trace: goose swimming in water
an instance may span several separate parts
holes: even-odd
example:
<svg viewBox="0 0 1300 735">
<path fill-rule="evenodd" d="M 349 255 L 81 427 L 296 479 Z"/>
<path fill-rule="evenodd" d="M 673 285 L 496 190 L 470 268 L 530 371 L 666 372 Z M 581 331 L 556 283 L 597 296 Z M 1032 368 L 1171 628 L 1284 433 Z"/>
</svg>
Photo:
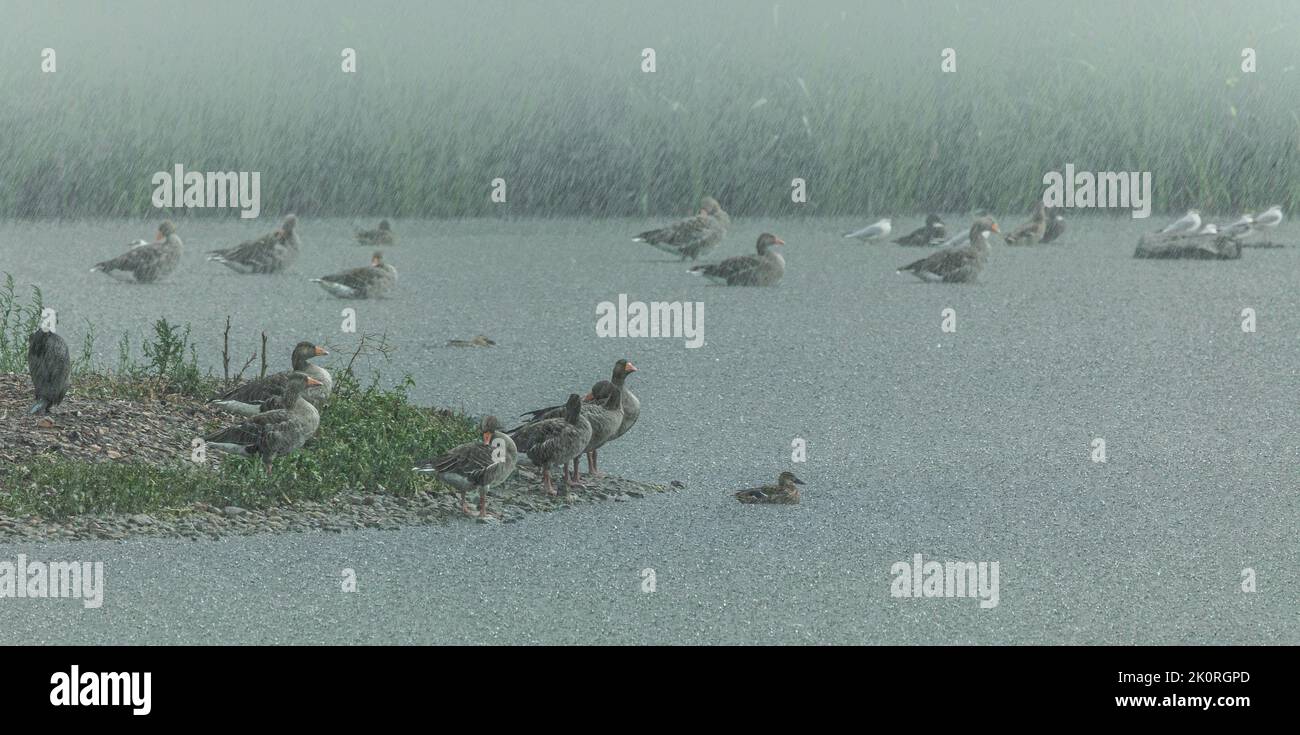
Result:
<svg viewBox="0 0 1300 735">
<path fill-rule="evenodd" d="M 641 233 L 633 238 L 633 242 L 644 242 L 660 250 L 680 256 L 683 261 L 688 257 L 695 260 L 711 251 L 723 238 L 730 223 L 729 217 L 713 197 L 703 197 L 699 211 L 695 216 L 680 220 L 665 227 Z"/>
<path fill-rule="evenodd" d="M 588 420 L 582 414 L 582 400 L 577 393 L 570 395 L 566 403 L 564 417 L 527 423 L 507 433 L 515 441 L 518 451 L 525 453 L 532 464 L 543 468 L 543 489 L 547 495 L 557 495 L 550 477 L 550 467 L 560 464 L 567 494 L 571 481 L 567 464 L 581 455 L 591 439 L 592 428 Z"/>
<path fill-rule="evenodd" d="M 1202 223 L 1199 211 L 1195 209 L 1190 209 L 1184 216 L 1163 228 L 1160 232 L 1161 234 L 1184 233 L 1194 233 L 1200 228 Z"/>
<path fill-rule="evenodd" d="M 297 219 L 295 215 L 291 214 L 285 217 L 280 228 L 269 234 L 255 240 L 245 242 L 235 247 L 210 251 L 208 261 L 220 263 L 241 274 L 265 274 L 281 272 L 291 265 L 297 258 L 300 248 L 300 241 L 295 231 Z"/>
<path fill-rule="evenodd" d="M 338 298 L 353 299 L 379 298 L 388 295 L 397 284 L 397 272 L 394 267 L 384 262 L 382 252 L 374 252 L 370 267 L 355 268 L 336 274 L 310 280 L 317 283 L 328 293 Z"/>
<path fill-rule="evenodd" d="M 798 504 L 801 499 L 801 494 L 798 486 L 806 484 L 791 472 L 787 471 L 780 473 L 775 485 L 768 485 L 742 490 L 734 493 L 734 497 L 740 502 L 746 504 Z"/>
<path fill-rule="evenodd" d="M 843 237 L 846 239 L 858 239 L 864 242 L 872 242 L 882 240 L 888 237 L 892 230 L 892 220 L 889 218 L 883 218 L 854 232 L 846 233 Z"/>
<path fill-rule="evenodd" d="M 116 277 L 115 272 L 127 274 L 121 279 L 141 283 L 152 283 L 171 274 L 175 269 L 181 258 L 183 247 L 182 241 L 175 233 L 175 225 L 169 220 L 161 223 L 158 229 L 156 240 L 152 243 L 139 241 L 127 252 L 115 258 L 101 262 L 92 267 L 91 272 L 102 272 Z"/>
<path fill-rule="evenodd" d="M 941 250 L 898 269 L 899 274 L 906 271 L 927 282 L 965 283 L 974 281 L 982 270 L 991 248 L 988 239 L 990 233 L 999 233 L 998 224 L 991 218 L 986 216 L 975 220 L 969 232 L 969 242 L 967 246 Z"/>
<path fill-rule="evenodd" d="M 786 244 L 783 240 L 771 233 L 763 233 L 758 239 L 756 245 L 757 255 L 751 255 L 730 257 L 716 264 L 695 266 L 688 271 L 695 275 L 701 275 L 715 283 L 730 286 L 774 286 L 782 279 L 785 268 L 785 261 L 782 255 L 774 249 Z"/>
<path fill-rule="evenodd" d="M 251 456 L 260 456 L 266 473 L 271 474 L 273 458 L 286 455 L 298 450 L 314 435 L 319 425 L 319 414 L 316 408 L 301 395 L 307 388 L 321 385 L 318 381 L 304 373 L 294 373 L 284 387 L 283 402 L 289 407 L 264 412 L 245 418 L 242 422 L 213 433 L 205 438 L 207 445 L 223 452 Z"/>
<path fill-rule="evenodd" d="M 928 214 L 925 225 L 900 238 L 892 241 L 897 244 L 909 246 L 928 246 L 938 244 L 946 238 L 946 228 L 940 217 L 936 214 Z"/>
<path fill-rule="evenodd" d="M 488 513 L 486 509 L 486 494 L 490 487 L 506 480 L 517 467 L 517 448 L 511 437 L 500 430 L 500 424 L 495 416 L 485 416 L 480 425 L 481 440 L 462 444 L 435 458 L 417 462 L 413 468 L 415 472 L 436 474 L 437 479 L 457 489 L 462 513 L 470 513 L 465 498 L 467 491 L 476 487 L 479 492 L 479 518 L 485 517 Z"/>
<path fill-rule="evenodd" d="M 396 235 L 391 229 L 389 221 L 385 219 L 380 221 L 377 229 L 358 231 L 355 236 L 358 243 L 365 245 L 393 245 L 396 241 Z"/>
<path fill-rule="evenodd" d="M 29 415 L 45 414 L 62 402 L 68 389 L 71 364 L 67 345 L 62 337 L 51 331 L 40 329 L 30 335 L 27 358 L 29 373 L 35 389 L 35 402 L 28 412 Z"/>
<path fill-rule="evenodd" d="M 297 344 L 291 354 L 291 369 L 242 384 L 227 391 L 211 402 L 215 406 L 232 413 L 249 416 L 269 410 L 286 408 L 283 398 L 286 388 L 298 372 L 316 379 L 316 384 L 303 391 L 303 397 L 319 409 L 323 408 L 332 390 L 332 377 L 326 369 L 309 361 L 314 357 L 329 355 L 327 350 L 310 342 L 304 341 Z"/>
</svg>

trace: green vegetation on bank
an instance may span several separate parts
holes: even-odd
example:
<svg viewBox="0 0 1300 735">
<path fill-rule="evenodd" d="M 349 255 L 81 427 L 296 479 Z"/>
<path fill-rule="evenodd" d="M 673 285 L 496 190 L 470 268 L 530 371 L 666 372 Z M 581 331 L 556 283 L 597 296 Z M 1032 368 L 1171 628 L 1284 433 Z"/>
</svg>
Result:
<svg viewBox="0 0 1300 735">
<path fill-rule="evenodd" d="M 135 462 L 87 462 L 55 455 L 36 456 L 27 462 L 0 467 L 0 514 L 57 518 L 86 513 L 136 513 L 183 506 L 196 502 L 257 508 L 288 501 L 326 499 L 342 491 L 409 495 L 430 483 L 411 471 L 412 461 L 474 438 L 473 422 L 462 416 L 412 405 L 407 398 L 412 379 L 392 388 L 381 388 L 377 374 L 364 386 L 349 366 L 335 372 L 335 388 L 314 439 L 302 451 L 276 460 L 273 475 L 265 476 L 258 460 L 224 456 L 220 471 L 188 462 L 189 437 L 175 437 L 176 463 L 164 466 Z M 142 345 L 146 361 L 133 363 L 125 351 L 116 370 L 98 370 L 87 361 L 75 372 L 72 395 L 137 400 L 152 411 L 189 410 L 196 401 L 209 399 L 223 381 L 198 369 L 188 327 L 177 328 L 160 319 L 154 326 L 154 338 Z M 32 310 L 40 317 L 39 292 L 27 304 L 16 298 L 11 277 L 0 290 L 0 364 L 5 372 L 25 372 L 26 336 Z M 181 400 L 158 400 L 163 396 L 178 396 Z"/>
</svg>

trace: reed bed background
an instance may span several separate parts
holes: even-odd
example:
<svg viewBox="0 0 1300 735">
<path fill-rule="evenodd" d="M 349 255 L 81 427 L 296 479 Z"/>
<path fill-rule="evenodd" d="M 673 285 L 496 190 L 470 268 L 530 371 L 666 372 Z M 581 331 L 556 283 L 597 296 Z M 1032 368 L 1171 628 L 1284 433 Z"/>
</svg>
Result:
<svg viewBox="0 0 1300 735">
<path fill-rule="evenodd" d="M 713 193 L 736 215 L 906 214 L 928 211 L 1027 210 L 1041 193 L 1043 173 L 1071 164 L 1088 171 L 1152 170 L 1155 210 L 1234 210 L 1300 205 L 1300 21 L 1291 3 L 1141 2 L 953 2 L 507 2 L 275 3 L 224 2 L 205 9 L 159 2 L 59 3 L 7 12 L 0 42 L 0 217 L 152 216 L 150 177 L 179 163 L 194 171 L 261 171 L 263 216 L 292 210 L 305 215 L 421 217 L 666 215 L 686 213 L 700 194 Z M 489 202 L 490 181 L 499 176 L 507 181 L 507 203 Z M 808 204 L 789 201 L 793 177 L 808 181 Z M 40 73 L 40 50 L 56 49 L 58 72 Z M 956 49 L 957 73 L 940 73 L 941 49 Z M 358 73 L 339 70 L 344 47 L 357 49 Z M 657 72 L 641 72 L 641 49 L 656 49 Z M 1240 71 L 1245 46 L 1258 53 L 1258 72 Z M 236 216 L 233 211 L 187 210 L 185 216 Z"/>
</svg>

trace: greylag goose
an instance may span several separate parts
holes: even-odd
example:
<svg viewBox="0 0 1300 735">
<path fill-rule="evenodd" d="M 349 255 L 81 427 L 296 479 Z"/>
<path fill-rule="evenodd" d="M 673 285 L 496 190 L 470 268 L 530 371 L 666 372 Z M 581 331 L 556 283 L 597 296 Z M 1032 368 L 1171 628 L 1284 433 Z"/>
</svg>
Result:
<svg viewBox="0 0 1300 735">
<path fill-rule="evenodd" d="M 1163 228 L 1160 232 L 1161 234 L 1180 233 L 1193 233 L 1200 229 L 1201 225 L 1201 219 L 1199 211 L 1195 209 L 1190 209 L 1184 216 Z"/>
<path fill-rule="evenodd" d="M 465 498 L 468 489 L 477 488 L 479 492 L 479 518 L 486 516 L 486 493 L 490 487 L 507 479 L 515 470 L 517 463 L 517 448 L 511 437 L 500 431 L 500 424 L 495 416 L 485 416 L 480 425 L 481 440 L 462 444 L 435 458 L 417 462 L 413 468 L 416 472 L 436 474 L 437 478 L 458 491 L 462 513 L 470 513 Z"/>
<path fill-rule="evenodd" d="M 945 225 L 937 214 L 928 214 L 925 225 L 900 238 L 893 240 L 894 243 L 907 246 L 930 246 L 940 243 L 947 237 Z"/>
<path fill-rule="evenodd" d="M 286 383 L 282 399 L 287 408 L 266 411 L 246 418 L 241 422 L 208 435 L 205 439 L 207 445 L 223 452 L 251 456 L 260 456 L 266 473 L 270 475 L 272 462 L 275 457 L 289 454 L 301 448 L 315 433 L 319 425 L 319 414 L 317 409 L 303 397 L 302 392 L 310 387 L 319 386 L 320 382 L 304 373 L 294 373 Z"/>
<path fill-rule="evenodd" d="M 1041 241 L 1046 231 L 1047 225 L 1047 217 L 1044 205 L 1040 201 L 1035 207 L 1030 221 L 1014 229 L 1010 234 L 1006 235 L 1005 240 L 1009 245 L 1035 245 Z"/>
<path fill-rule="evenodd" d="M 858 239 L 864 242 L 870 242 L 879 241 L 887 238 L 892 231 L 892 220 L 889 218 L 883 218 L 854 232 L 846 233 L 844 239 Z"/>
<path fill-rule="evenodd" d="M 376 230 L 370 230 L 358 231 L 355 236 L 358 243 L 365 245 L 393 245 L 396 241 L 396 236 L 391 229 L 389 221 L 385 219 L 380 221 Z"/>
<path fill-rule="evenodd" d="M 1063 216 L 1053 208 L 1047 210 L 1047 215 L 1048 219 L 1045 231 L 1040 242 L 1044 244 L 1053 242 L 1061 237 L 1065 231 L 1065 221 Z"/>
<path fill-rule="evenodd" d="M 638 370 L 628 359 L 620 359 L 615 363 L 611 380 L 595 383 L 583 403 L 603 403 L 607 401 L 610 391 L 616 389 L 621 393 L 620 402 L 622 413 L 622 419 L 617 429 L 612 436 L 605 440 L 602 445 L 620 437 L 629 431 L 639 418 L 640 404 L 639 400 L 626 385 L 627 376 Z M 521 414 L 529 421 L 533 421 L 561 417 L 566 406 L 553 406 Z M 594 448 L 588 454 L 588 474 L 597 477 L 601 476 L 598 467 L 598 452 Z"/>
<path fill-rule="evenodd" d="M 781 281 L 786 266 L 783 256 L 772 248 L 784 245 L 784 241 L 769 233 L 763 233 L 758 239 L 756 245 L 757 255 L 729 257 L 718 264 L 695 266 L 688 272 L 703 276 L 716 283 L 732 286 L 773 286 Z"/>
<path fill-rule="evenodd" d="M 303 392 L 303 397 L 316 408 L 323 408 L 332 390 L 332 377 L 326 369 L 310 362 L 311 358 L 330 354 L 325 348 L 304 341 L 297 344 L 291 354 L 291 370 L 280 372 L 236 386 L 212 401 L 214 405 L 224 410 L 241 415 L 250 416 L 269 410 L 281 409 L 287 406 L 282 399 L 286 388 L 293 380 L 296 373 L 303 373 L 315 379 L 316 383 Z"/>
<path fill-rule="evenodd" d="M 680 256 L 683 261 L 688 257 L 695 260 L 713 249 L 724 237 L 730 221 L 729 217 L 712 197 L 705 197 L 698 212 L 695 216 L 680 220 L 666 227 L 641 233 L 633 238 L 633 242 L 644 242 L 660 250 Z"/>
<path fill-rule="evenodd" d="M 241 274 L 257 273 L 261 274 L 281 272 L 296 260 L 300 247 L 300 241 L 295 231 L 297 218 L 291 214 L 285 217 L 280 228 L 269 234 L 255 240 L 245 242 L 235 247 L 210 251 L 208 260 L 221 263 Z"/>
<path fill-rule="evenodd" d="M 564 417 L 543 420 L 522 425 L 508 433 L 515 442 L 518 450 L 526 454 L 534 465 L 543 467 L 543 488 L 547 495 L 556 495 L 550 476 L 550 467 L 560 464 L 567 494 L 571 481 L 568 470 L 568 463 L 583 453 L 591 438 L 592 428 L 587 418 L 582 415 L 582 401 L 578 394 L 571 394 L 566 403 Z"/>
<path fill-rule="evenodd" d="M 969 233 L 969 242 L 967 246 L 936 251 L 928 257 L 918 260 L 899 269 L 899 273 L 907 271 L 928 282 L 947 282 L 962 283 L 974 281 L 982 270 L 990 249 L 988 238 L 990 232 L 999 233 L 998 225 L 988 216 L 977 219 L 973 224 Z"/>
<path fill-rule="evenodd" d="M 397 273 L 394 267 L 385 263 L 381 252 L 374 252 L 370 267 L 355 268 L 340 273 L 310 280 L 319 284 L 328 293 L 338 298 L 355 299 L 377 298 L 386 296 L 397 283 Z"/>
<path fill-rule="evenodd" d="M 127 252 L 115 258 L 96 264 L 91 270 L 113 275 L 117 271 L 128 274 L 124 280 L 133 280 L 139 283 L 151 283 L 165 277 L 174 271 L 181 257 L 183 246 L 181 239 L 175 234 L 175 227 L 171 221 L 163 221 L 158 228 L 156 240 L 151 244 L 140 240 Z"/>
<path fill-rule="evenodd" d="M 805 484 L 791 472 L 787 471 L 780 473 L 775 485 L 768 485 L 742 490 L 734 493 L 734 497 L 740 502 L 746 504 L 796 504 L 800 503 L 801 495 L 798 486 Z"/>
<path fill-rule="evenodd" d="M 35 402 L 27 414 L 47 414 L 63 400 L 69 386 L 70 364 L 69 352 L 66 342 L 54 332 L 41 329 L 30 334 L 27 359 L 29 372 L 35 389 Z"/>
</svg>

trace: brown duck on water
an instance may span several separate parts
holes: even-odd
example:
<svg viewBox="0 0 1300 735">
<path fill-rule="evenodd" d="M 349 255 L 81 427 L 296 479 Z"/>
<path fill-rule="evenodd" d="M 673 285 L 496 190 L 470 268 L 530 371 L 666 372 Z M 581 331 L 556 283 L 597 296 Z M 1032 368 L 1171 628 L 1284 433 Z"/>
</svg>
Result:
<svg viewBox="0 0 1300 735">
<path fill-rule="evenodd" d="M 616 361 L 610 381 L 600 381 L 593 386 L 591 392 L 584 398 L 584 402 L 602 404 L 608 399 L 610 391 L 616 389 L 621 393 L 620 404 L 622 411 L 622 418 L 619 426 L 612 436 L 600 443 L 602 446 L 624 435 L 638 421 L 640 410 L 640 401 L 626 385 L 626 377 L 639 370 L 626 358 Z M 562 417 L 565 406 L 553 406 L 528 412 L 521 415 L 531 421 Z M 603 475 L 598 468 L 598 452 L 594 449 L 587 453 L 588 463 L 588 474 L 598 478 Z M 577 474 L 577 458 L 573 474 Z"/>
<path fill-rule="evenodd" d="M 784 471 L 778 477 L 776 485 L 769 485 L 738 491 L 733 494 L 739 502 L 746 504 L 799 504 L 801 496 L 798 486 L 805 484 L 790 471 Z"/>
<path fill-rule="evenodd" d="M 293 379 L 295 373 L 305 373 L 317 381 L 316 385 L 304 391 L 303 397 L 319 409 L 323 408 L 332 390 L 332 377 L 326 369 L 309 361 L 312 357 L 329 355 L 327 350 L 310 342 L 304 341 L 297 344 L 291 354 L 291 370 L 280 372 L 236 386 L 210 402 L 217 407 L 236 414 L 250 416 L 269 410 L 285 408 L 286 404 L 282 400 L 286 387 Z"/>
<path fill-rule="evenodd" d="M 69 386 L 70 360 L 67 344 L 60 336 L 53 332 L 40 329 L 30 335 L 27 359 L 29 371 L 35 390 L 35 402 L 27 414 L 47 414 L 63 400 Z"/>
<path fill-rule="evenodd" d="M 695 260 L 714 248 L 723 238 L 730 223 L 729 216 L 712 197 L 703 197 L 699 211 L 695 216 L 680 220 L 662 228 L 641 233 L 633 238 L 633 242 L 645 242 L 662 251 L 681 256 L 682 261 L 688 257 Z"/>
<path fill-rule="evenodd" d="M 98 263 L 92 268 L 90 272 L 101 272 L 117 277 L 114 272 L 121 272 L 127 275 L 121 279 L 141 283 L 151 283 L 165 277 L 174 271 L 181 258 L 183 247 L 182 241 L 175 233 L 175 227 L 170 220 L 161 222 L 157 232 L 157 239 L 152 243 L 147 243 L 142 240 L 135 244 L 128 252 L 115 258 Z"/>
<path fill-rule="evenodd" d="M 302 392 L 310 387 L 319 386 L 320 382 L 304 373 L 294 373 L 285 385 L 283 399 L 288 408 L 267 411 L 247 418 L 237 424 L 205 436 L 206 444 L 222 452 L 252 456 L 260 456 L 266 473 L 270 475 L 272 463 L 275 457 L 289 454 L 301 448 L 315 433 L 319 425 L 319 413 L 313 405 L 303 398 Z"/>
<path fill-rule="evenodd" d="M 1045 207 L 1040 201 L 1035 207 L 1031 220 L 1017 228 L 1005 237 L 1006 243 L 1014 245 L 1034 245 L 1042 241 L 1047 228 L 1048 222 Z"/>
<path fill-rule="evenodd" d="M 374 298 L 386 296 L 395 286 L 397 281 L 397 273 L 394 267 L 384 262 L 382 252 L 374 252 L 370 267 L 356 268 L 332 275 L 311 279 L 318 284 L 328 293 L 338 298 L 359 299 Z"/>
<path fill-rule="evenodd" d="M 703 276 L 716 283 L 732 286 L 773 286 L 781 281 L 785 268 L 784 257 L 774 249 L 786 244 L 783 240 L 769 233 L 762 233 L 756 244 L 757 254 L 728 258 L 717 264 L 696 266 L 690 269 L 690 273 Z"/>
<path fill-rule="evenodd" d="M 500 424 L 495 416 L 486 416 L 480 424 L 481 441 L 475 441 L 462 444 L 435 458 L 417 462 L 413 468 L 416 472 L 436 474 L 439 480 L 455 488 L 458 492 L 462 512 L 470 513 L 464 497 L 468 489 L 477 488 L 479 492 L 479 517 L 487 516 L 486 503 L 486 493 L 490 487 L 507 479 L 515 470 L 517 462 L 517 448 L 510 436 L 500 431 Z"/>
<path fill-rule="evenodd" d="M 928 214 L 925 225 L 900 238 L 892 241 L 897 244 L 909 246 L 928 246 L 940 243 L 947 238 L 945 226 L 938 214 Z"/>
<path fill-rule="evenodd" d="M 570 395 L 565 407 L 564 418 L 554 418 L 524 424 L 508 433 L 515 442 L 519 451 L 525 453 L 533 464 L 543 468 L 543 489 L 549 495 L 556 495 L 550 477 L 550 466 L 560 464 L 567 494 L 571 481 L 568 469 L 568 462 L 581 455 L 591 439 L 592 428 L 587 418 L 582 415 L 582 400 L 576 393 Z"/>
<path fill-rule="evenodd" d="M 969 231 L 969 244 L 965 246 L 940 250 L 928 256 L 900 268 L 897 273 L 909 272 L 926 282 L 943 282 L 964 283 L 974 281 L 982 270 L 990 250 L 988 234 L 999 232 L 997 223 L 987 216 L 976 220 Z"/>
<path fill-rule="evenodd" d="M 372 230 L 358 231 L 355 236 L 358 243 L 365 245 L 393 245 L 396 241 L 396 236 L 391 229 L 389 221 L 385 219 L 380 221 L 376 230 Z"/>
<path fill-rule="evenodd" d="M 257 273 L 262 274 L 280 272 L 290 266 L 297 258 L 300 248 L 300 241 L 295 231 L 297 219 L 295 215 L 291 214 L 285 217 L 280 228 L 269 234 L 255 240 L 245 242 L 235 247 L 210 251 L 208 260 L 221 263 L 241 274 Z"/>
</svg>

